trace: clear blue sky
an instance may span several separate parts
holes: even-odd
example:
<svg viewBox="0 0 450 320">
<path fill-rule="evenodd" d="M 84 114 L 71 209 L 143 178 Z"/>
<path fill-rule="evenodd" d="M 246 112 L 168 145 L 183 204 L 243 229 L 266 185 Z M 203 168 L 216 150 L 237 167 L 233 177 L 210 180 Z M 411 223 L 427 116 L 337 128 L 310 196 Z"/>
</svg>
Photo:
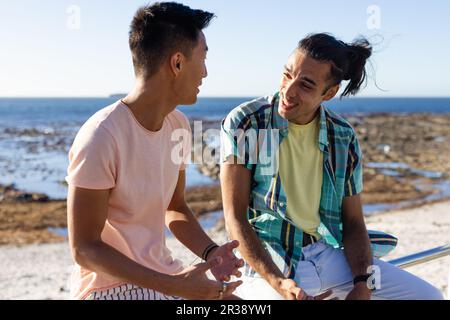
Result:
<svg viewBox="0 0 450 320">
<path fill-rule="evenodd" d="M 331 32 L 346 42 L 361 34 L 370 37 L 377 35 L 376 41 L 384 40 L 377 46 L 372 60 L 375 68 L 377 84 L 388 92 L 378 90 L 371 79 L 361 96 L 450 96 L 450 43 L 449 39 L 450 21 L 450 0 L 434 0 L 415 2 L 403 0 L 389 1 L 348 0 L 344 1 L 258 0 L 193 0 L 181 2 L 194 8 L 200 8 L 214 12 L 218 16 L 205 32 L 210 49 L 207 62 L 209 76 L 203 83 L 201 96 L 253 96 L 269 94 L 277 89 L 282 68 L 290 53 L 302 37 L 311 32 Z M 103 0 L 19 0 L 11 1 L 1 0 L 0 5 L 0 96 L 6 97 L 47 96 L 105 96 L 111 93 L 128 91 L 133 83 L 133 72 L 127 40 L 129 24 L 136 8 L 149 2 L 136 0 L 117 1 Z M 71 5 L 76 5 L 80 10 L 80 29 L 69 28 L 67 24 L 77 15 L 74 11 L 67 12 Z M 379 20 L 376 13 L 367 13 L 370 5 L 376 5 L 380 10 Z"/>
</svg>

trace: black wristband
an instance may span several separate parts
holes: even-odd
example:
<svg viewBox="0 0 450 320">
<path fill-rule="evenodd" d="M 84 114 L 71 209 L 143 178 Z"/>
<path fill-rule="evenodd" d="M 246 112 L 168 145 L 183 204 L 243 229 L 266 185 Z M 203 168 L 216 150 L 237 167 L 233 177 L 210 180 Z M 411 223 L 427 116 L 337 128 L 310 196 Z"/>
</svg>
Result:
<svg viewBox="0 0 450 320">
<path fill-rule="evenodd" d="M 359 275 L 355 277 L 354 276 L 353 283 L 355 285 L 359 282 L 365 282 L 367 286 L 367 283 L 368 279 L 373 275 L 371 274 L 365 274 L 363 275 Z M 368 287 L 369 289 L 369 286 Z"/>
<path fill-rule="evenodd" d="M 207 258 L 210 252 L 214 249 L 220 246 L 216 245 L 218 244 L 213 243 L 209 245 L 208 245 L 203 252 L 202 257 L 203 260 L 206 261 L 207 261 Z"/>
</svg>

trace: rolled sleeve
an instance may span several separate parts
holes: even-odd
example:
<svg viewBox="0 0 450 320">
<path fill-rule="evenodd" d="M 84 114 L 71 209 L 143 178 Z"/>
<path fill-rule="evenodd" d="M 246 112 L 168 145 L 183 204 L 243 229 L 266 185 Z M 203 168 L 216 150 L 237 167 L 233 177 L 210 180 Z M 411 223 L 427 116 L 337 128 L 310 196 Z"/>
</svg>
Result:
<svg viewBox="0 0 450 320">
<path fill-rule="evenodd" d="M 247 169 L 252 170 L 256 164 L 257 154 L 257 135 L 256 130 L 251 127 L 251 120 L 247 118 L 241 119 L 235 114 L 231 113 L 222 121 L 220 139 L 221 139 L 220 158 L 220 162 L 223 163 L 227 161 L 230 156 L 236 158 L 238 164 L 244 165 Z"/>
</svg>

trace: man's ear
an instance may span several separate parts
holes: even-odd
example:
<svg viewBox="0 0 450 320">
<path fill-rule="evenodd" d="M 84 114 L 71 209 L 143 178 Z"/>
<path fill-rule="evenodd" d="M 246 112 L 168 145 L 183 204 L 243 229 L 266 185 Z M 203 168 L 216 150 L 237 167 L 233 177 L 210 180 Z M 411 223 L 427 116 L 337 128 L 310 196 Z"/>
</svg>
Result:
<svg viewBox="0 0 450 320">
<path fill-rule="evenodd" d="M 178 76 L 181 71 L 183 67 L 184 61 L 184 56 L 182 53 L 178 52 L 174 54 L 173 54 L 170 59 L 170 66 L 171 70 L 175 76 L 176 77 Z"/>
<path fill-rule="evenodd" d="M 326 92 L 324 96 L 323 101 L 327 101 L 330 100 L 335 97 L 335 96 L 339 90 L 340 89 L 340 85 L 338 84 L 334 86 L 329 88 Z"/>
</svg>

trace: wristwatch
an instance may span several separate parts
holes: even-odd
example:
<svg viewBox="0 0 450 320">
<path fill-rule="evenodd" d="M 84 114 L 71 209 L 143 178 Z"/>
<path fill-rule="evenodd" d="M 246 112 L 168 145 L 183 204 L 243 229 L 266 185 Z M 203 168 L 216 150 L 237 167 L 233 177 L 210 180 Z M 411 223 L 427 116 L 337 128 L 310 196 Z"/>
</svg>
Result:
<svg viewBox="0 0 450 320">
<path fill-rule="evenodd" d="M 375 290 L 375 286 L 369 286 L 367 283 L 368 279 L 373 275 L 371 274 L 366 274 L 362 275 L 359 275 L 355 277 L 354 276 L 353 283 L 355 285 L 359 282 L 365 282 L 368 288 L 369 289 L 373 291 Z"/>
</svg>

